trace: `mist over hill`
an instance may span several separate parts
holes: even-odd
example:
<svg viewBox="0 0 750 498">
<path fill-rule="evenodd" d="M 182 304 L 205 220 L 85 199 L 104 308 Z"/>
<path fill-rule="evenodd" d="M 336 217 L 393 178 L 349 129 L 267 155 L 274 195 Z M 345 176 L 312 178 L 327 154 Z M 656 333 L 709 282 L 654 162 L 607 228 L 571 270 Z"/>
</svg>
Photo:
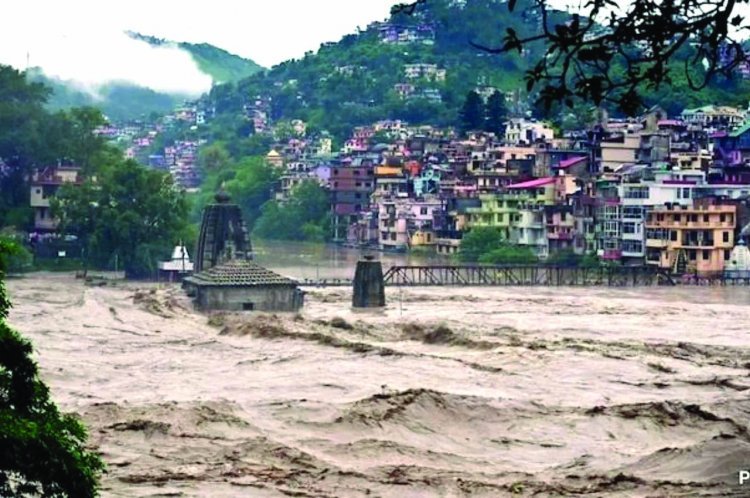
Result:
<svg viewBox="0 0 750 498">
<path fill-rule="evenodd" d="M 148 71 L 148 67 L 133 67 L 131 71 L 123 70 L 123 76 L 108 81 L 90 82 L 62 78 L 46 74 L 43 68 L 33 67 L 28 70 L 30 80 L 44 83 L 53 90 L 48 102 L 49 109 L 65 109 L 77 106 L 95 106 L 100 108 L 109 119 L 120 121 L 148 118 L 152 114 L 162 114 L 170 111 L 182 101 L 197 98 L 200 94 L 195 92 L 196 82 L 184 85 L 185 90 L 174 84 L 174 89 L 152 88 L 158 85 L 149 85 L 149 79 L 141 82 L 140 73 Z M 162 68 L 167 72 L 172 61 L 170 54 L 180 53 L 188 56 L 195 69 L 196 77 L 205 77 L 207 83 L 205 90 L 213 83 L 232 82 L 249 76 L 264 69 L 251 60 L 243 58 L 209 44 L 180 43 L 129 32 L 126 37 L 136 44 L 140 52 L 158 51 Z M 146 66 L 153 61 L 136 57 L 120 57 L 125 63 L 135 66 L 141 65 Z"/>
</svg>

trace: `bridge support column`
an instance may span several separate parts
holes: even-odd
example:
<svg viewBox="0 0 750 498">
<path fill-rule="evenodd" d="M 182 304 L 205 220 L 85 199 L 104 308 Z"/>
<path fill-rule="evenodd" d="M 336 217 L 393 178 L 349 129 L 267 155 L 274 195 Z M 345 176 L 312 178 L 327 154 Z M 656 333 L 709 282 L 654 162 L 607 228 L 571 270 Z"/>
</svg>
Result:
<svg viewBox="0 0 750 498">
<path fill-rule="evenodd" d="M 353 285 L 353 296 L 352 305 L 356 308 L 362 308 L 385 307 L 385 297 L 383 273 L 381 263 L 377 261 L 371 256 L 365 256 L 365 259 L 357 262 L 356 270 Z"/>
</svg>

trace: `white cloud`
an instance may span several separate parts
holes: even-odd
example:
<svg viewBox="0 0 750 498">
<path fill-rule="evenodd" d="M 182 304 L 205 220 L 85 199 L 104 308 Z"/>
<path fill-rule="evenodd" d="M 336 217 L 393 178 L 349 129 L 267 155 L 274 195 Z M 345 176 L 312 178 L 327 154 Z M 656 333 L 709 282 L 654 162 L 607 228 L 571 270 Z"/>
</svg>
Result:
<svg viewBox="0 0 750 498">
<path fill-rule="evenodd" d="M 327 41 L 335 41 L 374 20 L 384 19 L 395 0 L 275 0 L 271 1 L 201 0 L 132 0 L 125 2 L 98 0 L 7 0 L 0 3 L 0 62 L 24 69 L 28 65 L 41 67 L 49 75 L 78 82 L 82 87 L 92 89 L 109 81 L 128 81 L 157 90 L 196 94 L 210 89 L 211 79 L 199 70 L 189 54 L 175 47 L 154 48 L 145 43 L 127 37 L 124 32 L 130 30 L 177 41 L 206 42 L 269 66 L 297 57 Z"/>
</svg>

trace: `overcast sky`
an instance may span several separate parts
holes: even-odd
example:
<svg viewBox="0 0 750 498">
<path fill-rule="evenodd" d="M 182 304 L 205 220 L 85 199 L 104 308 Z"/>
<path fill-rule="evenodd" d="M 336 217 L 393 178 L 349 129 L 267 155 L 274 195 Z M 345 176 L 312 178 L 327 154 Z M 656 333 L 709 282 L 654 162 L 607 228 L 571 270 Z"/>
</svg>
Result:
<svg viewBox="0 0 750 498">
<path fill-rule="evenodd" d="M 94 86 L 102 81 L 129 80 L 160 90 L 204 91 L 210 87 L 210 80 L 199 72 L 188 56 L 175 49 L 152 50 L 145 44 L 131 40 L 123 35 L 123 31 L 130 30 L 176 41 L 207 42 L 268 67 L 291 58 L 301 57 L 307 50 L 316 50 L 322 42 L 335 41 L 372 21 L 385 19 L 394 0 L 131 0 L 124 1 L 94 0 L 4 0 L 0 6 L 0 62 L 24 69 L 28 60 L 31 66 L 41 66 L 48 74 L 67 79 L 75 79 L 85 86 Z"/>
</svg>

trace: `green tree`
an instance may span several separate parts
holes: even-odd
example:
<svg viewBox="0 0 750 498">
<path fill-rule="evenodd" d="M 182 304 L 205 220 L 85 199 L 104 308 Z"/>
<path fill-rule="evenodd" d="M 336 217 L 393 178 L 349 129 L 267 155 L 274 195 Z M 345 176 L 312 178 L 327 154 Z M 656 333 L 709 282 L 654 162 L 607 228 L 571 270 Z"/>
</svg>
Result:
<svg viewBox="0 0 750 498">
<path fill-rule="evenodd" d="M 0 65 L 0 226 L 8 225 L 10 220 L 23 223 L 30 221 L 26 217 L 30 213 L 27 208 L 29 195 L 28 180 L 35 165 L 56 158 L 55 152 L 44 148 L 43 130 L 46 116 L 43 106 L 49 94 L 49 90 L 41 84 L 27 82 L 24 74 L 8 66 Z M 14 213 L 18 209 L 22 210 L 21 216 Z"/>
<path fill-rule="evenodd" d="M 4 285 L 4 273 L 9 256 L 16 250 L 7 240 L 0 240 L 0 496 L 11 498 L 34 496 L 61 498 L 79 497 L 86 498 L 98 496 L 98 477 L 104 465 L 99 457 L 85 448 L 87 434 L 83 425 L 73 416 L 60 413 L 56 405 L 51 401 L 48 387 L 40 380 L 37 366 L 32 359 L 33 350 L 31 344 L 8 326 L 6 322 L 10 305 Z"/>
<path fill-rule="evenodd" d="M 481 256 L 492 251 L 500 248 L 504 241 L 504 237 L 499 229 L 491 227 L 475 227 L 465 234 L 461 242 L 459 254 L 459 258 L 463 261 L 470 262 L 478 262 Z"/>
<path fill-rule="evenodd" d="M 481 255 L 479 259 L 479 263 L 503 265 L 519 265 L 534 264 L 538 262 L 538 258 L 534 254 L 528 247 L 505 244 L 500 247 L 492 250 Z"/>
<path fill-rule="evenodd" d="M 246 223 L 251 230 L 261 213 L 262 206 L 273 197 L 274 189 L 281 172 L 275 167 L 266 163 L 265 156 L 246 157 L 228 168 L 233 172 L 233 177 L 224 183 L 226 191 L 231 194 L 234 201 L 242 208 Z"/>
<path fill-rule="evenodd" d="M 230 161 L 231 159 L 223 143 L 219 142 L 216 142 L 201 149 L 199 153 L 197 163 L 200 169 L 205 172 L 222 170 Z"/>
<path fill-rule="evenodd" d="M 62 229 L 68 227 L 76 233 L 91 253 L 95 253 L 100 261 L 116 255 L 129 278 L 148 275 L 155 270 L 158 258 L 167 256 L 174 243 L 184 236 L 187 226 L 188 205 L 184 193 L 177 190 L 169 175 L 146 168 L 131 160 L 126 160 L 112 165 L 102 170 L 95 181 L 90 179 L 79 191 L 72 186 L 61 190 L 56 197 L 53 206 L 53 213 L 60 218 Z"/>
<path fill-rule="evenodd" d="M 481 97 L 476 91 L 470 91 L 466 96 L 463 106 L 460 113 L 461 130 L 465 132 L 475 130 L 480 130 L 484 128 L 485 121 L 484 116 L 484 105 Z"/>
<path fill-rule="evenodd" d="M 76 236 L 82 248 L 82 254 L 83 276 L 87 275 L 92 248 L 99 226 L 101 212 L 100 207 L 100 188 L 91 181 L 87 181 L 80 185 L 65 184 L 61 186 L 57 194 L 50 202 L 52 215 L 60 220 L 58 230 L 63 234 Z"/>
<path fill-rule="evenodd" d="M 485 131 L 491 132 L 498 136 L 503 136 L 505 132 L 505 123 L 507 115 L 507 109 L 505 103 L 505 95 L 495 90 L 488 99 L 486 106 L 485 119 Z"/>
<path fill-rule="evenodd" d="M 330 202 L 328 193 L 315 181 L 309 180 L 301 183 L 292 190 L 289 198 L 283 204 L 272 200 L 263 207 L 262 213 L 255 226 L 254 234 L 262 238 L 285 240 L 300 240 L 323 241 L 329 239 L 331 230 L 330 221 Z"/>
</svg>

